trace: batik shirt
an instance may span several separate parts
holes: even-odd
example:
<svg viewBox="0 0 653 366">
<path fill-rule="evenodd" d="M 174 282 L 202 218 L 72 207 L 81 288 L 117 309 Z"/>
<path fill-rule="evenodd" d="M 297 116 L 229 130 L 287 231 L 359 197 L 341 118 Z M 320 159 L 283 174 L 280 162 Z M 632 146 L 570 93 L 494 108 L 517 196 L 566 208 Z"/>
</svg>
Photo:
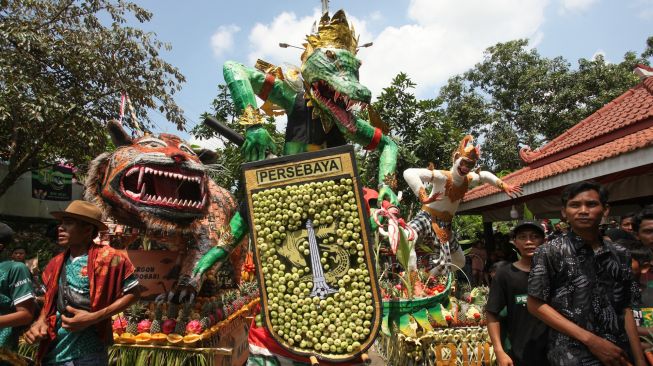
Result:
<svg viewBox="0 0 653 366">
<path fill-rule="evenodd" d="M 533 263 L 529 278 L 528 294 L 543 301 L 551 306 L 562 315 L 579 326 L 619 346 L 629 354 L 630 348 L 624 324 L 624 308 L 631 308 L 638 302 L 639 292 L 631 270 L 631 258 L 627 250 L 608 241 L 603 241 L 596 252 L 578 236 L 570 232 L 554 239 L 538 248 L 533 259 Z M 552 329 L 549 333 L 548 358 L 552 365 L 600 365 L 600 363 L 580 341 Z"/>
<path fill-rule="evenodd" d="M 28 269 L 24 263 L 11 261 L 0 262 L 0 315 L 6 315 L 16 312 L 16 305 L 34 298 L 31 275 Z M 4 347 L 15 351 L 17 347 L 19 335 L 24 330 L 23 327 L 6 327 L 0 329 L 0 347 Z"/>
<path fill-rule="evenodd" d="M 61 318 L 61 314 L 57 312 L 56 330 L 57 334 L 52 349 L 46 356 L 45 363 L 58 363 L 80 358 L 86 355 L 103 352 L 106 352 L 106 345 L 101 341 L 96 327 L 89 327 L 83 330 L 76 332 L 70 332 L 62 327 Z M 66 277 L 67 283 L 70 289 L 90 298 L 90 284 L 87 271 L 88 261 L 88 254 L 73 258 L 68 257 L 65 263 Z M 124 280 L 123 289 L 123 293 L 127 292 L 139 284 L 134 275 L 132 275 Z"/>
</svg>

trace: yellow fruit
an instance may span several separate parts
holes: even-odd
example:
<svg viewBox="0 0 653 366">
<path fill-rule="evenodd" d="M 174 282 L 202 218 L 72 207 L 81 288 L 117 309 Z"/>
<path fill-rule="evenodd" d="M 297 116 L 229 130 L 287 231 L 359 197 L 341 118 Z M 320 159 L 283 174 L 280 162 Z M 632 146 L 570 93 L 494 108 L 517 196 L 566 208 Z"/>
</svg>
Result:
<svg viewBox="0 0 653 366">
<path fill-rule="evenodd" d="M 151 335 L 151 342 L 154 343 L 162 343 L 167 341 L 167 337 L 165 334 L 161 333 L 156 333 Z"/>
<path fill-rule="evenodd" d="M 167 341 L 172 344 L 176 344 L 182 341 L 184 337 L 178 334 L 176 334 L 172 333 L 174 334 L 169 334 L 167 337 Z"/>
<path fill-rule="evenodd" d="M 196 343 L 197 342 L 201 339 L 201 336 L 196 334 L 190 334 L 183 337 L 183 343 L 187 345 L 191 345 Z"/>
<path fill-rule="evenodd" d="M 129 333 L 123 333 L 120 337 L 120 342 L 123 343 L 127 343 L 131 344 L 136 342 L 136 341 L 133 334 Z"/>
<path fill-rule="evenodd" d="M 151 339 L 151 334 L 149 333 L 141 333 L 133 337 L 135 341 L 135 342 L 139 344 L 149 343 Z"/>
</svg>

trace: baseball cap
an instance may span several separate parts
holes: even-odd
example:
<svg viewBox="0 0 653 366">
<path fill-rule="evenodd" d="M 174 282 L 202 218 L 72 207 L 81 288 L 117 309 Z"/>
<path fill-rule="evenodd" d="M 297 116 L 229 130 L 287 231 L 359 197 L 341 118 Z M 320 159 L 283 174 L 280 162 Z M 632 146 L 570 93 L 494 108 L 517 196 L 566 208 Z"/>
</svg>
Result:
<svg viewBox="0 0 653 366">
<path fill-rule="evenodd" d="M 511 234 L 512 237 L 515 237 L 517 232 L 526 228 L 533 229 L 540 233 L 542 236 L 546 236 L 543 228 L 539 222 L 533 221 L 523 220 L 525 221 L 519 221 L 516 226 L 512 229 Z"/>
</svg>

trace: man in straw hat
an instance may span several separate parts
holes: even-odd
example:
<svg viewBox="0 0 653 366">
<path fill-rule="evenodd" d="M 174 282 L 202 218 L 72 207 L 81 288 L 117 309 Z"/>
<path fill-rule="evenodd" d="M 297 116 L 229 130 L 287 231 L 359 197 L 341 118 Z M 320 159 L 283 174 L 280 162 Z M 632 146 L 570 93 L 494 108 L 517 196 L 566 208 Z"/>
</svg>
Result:
<svg viewBox="0 0 653 366">
<path fill-rule="evenodd" d="M 25 335 L 26 340 L 30 343 L 40 342 L 37 358 L 45 364 L 60 365 L 107 365 L 107 346 L 112 343 L 111 316 L 123 310 L 138 298 L 137 282 L 132 264 L 124 254 L 106 245 L 93 244 L 93 240 L 99 232 L 108 229 L 101 221 L 102 213 L 96 206 L 88 202 L 78 200 L 70 203 L 65 211 L 51 212 L 60 222 L 58 230 L 58 243 L 67 249 L 52 259 L 43 271 L 43 279 L 47 289 L 44 308 L 39 318 Z"/>
</svg>

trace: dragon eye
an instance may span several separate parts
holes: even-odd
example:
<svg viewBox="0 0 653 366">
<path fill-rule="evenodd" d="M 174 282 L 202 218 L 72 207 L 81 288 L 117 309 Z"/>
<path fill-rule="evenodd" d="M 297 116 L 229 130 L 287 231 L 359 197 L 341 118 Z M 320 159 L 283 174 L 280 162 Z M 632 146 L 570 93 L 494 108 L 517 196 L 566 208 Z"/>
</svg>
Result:
<svg viewBox="0 0 653 366">
<path fill-rule="evenodd" d="M 165 142 L 161 140 L 151 138 L 149 139 L 145 139 L 138 142 L 139 145 L 152 148 L 158 148 L 165 147 L 167 146 Z"/>
<path fill-rule="evenodd" d="M 336 59 L 336 56 L 334 52 L 330 50 L 327 50 L 325 53 L 328 58 L 333 61 L 334 60 Z"/>
<path fill-rule="evenodd" d="M 196 155 L 196 154 L 191 148 L 184 144 L 180 144 L 179 146 L 180 150 L 181 150 L 191 155 Z"/>
</svg>

